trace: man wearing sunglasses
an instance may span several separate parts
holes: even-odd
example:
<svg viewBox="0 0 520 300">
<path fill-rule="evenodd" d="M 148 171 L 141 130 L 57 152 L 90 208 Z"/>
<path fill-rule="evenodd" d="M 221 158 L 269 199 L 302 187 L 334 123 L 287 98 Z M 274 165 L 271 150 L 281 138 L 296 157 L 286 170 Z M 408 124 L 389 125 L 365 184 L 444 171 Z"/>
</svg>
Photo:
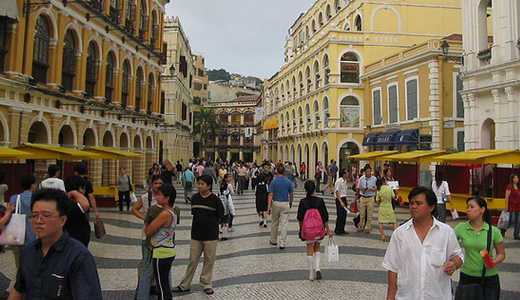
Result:
<svg viewBox="0 0 520 300">
<path fill-rule="evenodd" d="M 31 222 L 31 226 L 37 239 L 24 246 L 20 259 L 20 263 L 14 288 L 9 296 L 8 300 L 37 299 L 84 299 L 95 300 L 102 299 L 101 288 L 95 262 L 91 254 L 85 246 L 78 241 L 69 237 L 68 233 L 63 229 L 67 219 L 66 213 L 69 205 L 69 201 L 65 192 L 57 189 L 42 189 L 33 193 L 31 203 L 31 213 L 28 217 Z"/>
</svg>

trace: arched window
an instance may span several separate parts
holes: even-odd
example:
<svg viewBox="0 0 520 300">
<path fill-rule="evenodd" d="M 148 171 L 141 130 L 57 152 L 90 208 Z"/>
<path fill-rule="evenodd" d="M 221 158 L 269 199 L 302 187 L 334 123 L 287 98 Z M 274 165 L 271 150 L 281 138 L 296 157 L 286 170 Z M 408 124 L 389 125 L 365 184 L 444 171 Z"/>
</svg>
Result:
<svg viewBox="0 0 520 300">
<path fill-rule="evenodd" d="M 320 81 L 321 83 L 320 76 L 321 78 L 320 72 L 319 65 L 318 61 L 315 61 L 314 66 L 314 73 L 315 85 L 315 89 L 319 89 L 320 87 Z"/>
<path fill-rule="evenodd" d="M 326 20 L 328 21 L 330 20 L 332 16 L 331 13 L 331 9 L 330 5 L 327 5 L 326 10 Z"/>
<path fill-rule="evenodd" d="M 141 109 L 142 98 L 142 94 L 143 76 L 143 72 L 141 68 L 138 68 L 137 71 L 136 76 L 135 91 L 135 110 L 138 111 Z"/>
<path fill-rule="evenodd" d="M 298 109 L 298 117 L 300 129 L 300 131 L 303 131 L 303 125 L 304 123 L 303 118 L 302 109 L 300 106 Z"/>
<path fill-rule="evenodd" d="M 323 120 L 324 128 L 327 128 L 328 126 L 328 121 L 330 117 L 329 102 L 327 97 L 326 96 L 323 100 Z"/>
<path fill-rule="evenodd" d="M 359 83 L 359 63 L 357 55 L 352 52 L 346 52 L 341 58 L 341 83 Z"/>
<path fill-rule="evenodd" d="M 302 96 L 304 91 L 303 76 L 301 70 L 299 73 L 298 79 L 299 78 L 300 95 L 300 97 Z"/>
<path fill-rule="evenodd" d="M 306 125 L 306 130 L 309 131 L 311 130 L 312 122 L 310 110 L 309 104 L 307 104 L 305 108 L 305 113 Z"/>
<path fill-rule="evenodd" d="M 305 31 L 305 40 L 308 41 L 309 37 L 309 27 L 307 24 Z"/>
<path fill-rule="evenodd" d="M 347 31 L 351 31 L 350 21 L 348 20 L 345 21 L 344 30 Z"/>
<path fill-rule="evenodd" d="M 65 89 L 69 91 L 73 91 L 73 81 L 76 71 L 76 40 L 75 35 L 72 30 L 67 30 L 64 41 L 63 50 L 62 73 L 62 84 Z"/>
<path fill-rule="evenodd" d="M 294 109 L 293 109 L 291 114 L 292 118 L 291 117 L 292 123 L 293 133 L 295 133 L 297 128 L 297 124 L 296 113 Z"/>
<path fill-rule="evenodd" d="M 151 114 L 152 110 L 152 106 L 154 98 L 154 91 L 155 87 L 153 75 L 151 74 L 149 74 L 148 79 L 148 90 L 147 109 L 147 113 L 150 114 Z"/>
<path fill-rule="evenodd" d="M 340 3 L 339 5 L 339 0 L 335 0 L 334 3 L 334 8 L 336 13 L 340 11 L 339 10 L 341 9 Z"/>
<path fill-rule="evenodd" d="M 312 83 L 310 72 L 310 67 L 307 66 L 305 74 L 307 86 L 307 93 L 309 93 L 311 91 Z"/>
<path fill-rule="evenodd" d="M 148 27 L 149 17 L 150 16 L 146 15 L 145 1 L 141 1 L 140 9 L 140 13 L 139 32 L 139 38 L 142 42 L 144 39 L 145 34 L 148 30 Z"/>
<path fill-rule="evenodd" d="M 359 15 L 357 15 L 355 19 L 354 26 L 355 26 L 355 30 L 358 31 L 362 31 L 362 23 L 361 16 Z"/>
<path fill-rule="evenodd" d="M 290 132 L 289 133 L 290 128 L 290 124 L 289 113 L 287 110 L 286 115 L 286 128 L 288 135 Z"/>
<path fill-rule="evenodd" d="M 320 129 L 319 122 L 320 124 L 320 113 L 318 101 L 315 101 L 313 107 L 313 113 L 314 123 L 314 127 L 316 130 Z"/>
<path fill-rule="evenodd" d="M 130 82 L 130 65 L 128 61 L 129 60 L 125 60 L 123 64 L 122 81 L 121 107 L 126 108 L 128 103 L 128 99 Z"/>
<path fill-rule="evenodd" d="M 286 86 L 287 100 L 290 101 L 291 99 L 291 91 L 289 83 L 289 81 L 287 78 L 286 82 Z"/>
<path fill-rule="evenodd" d="M 329 60 L 328 55 L 325 55 L 323 61 L 323 67 L 324 85 L 330 84 L 329 83 L 329 77 L 330 71 Z"/>
<path fill-rule="evenodd" d="M 340 127 L 360 127 L 360 109 L 359 102 L 356 97 L 351 96 L 347 96 L 341 101 L 340 108 Z"/>
<path fill-rule="evenodd" d="M 114 78 L 115 60 L 113 52 L 109 52 L 107 57 L 106 72 L 105 96 L 107 102 L 109 102 L 113 100 L 112 96 L 114 88 Z"/>
<path fill-rule="evenodd" d="M 316 33 L 316 22 L 313 18 L 311 25 L 312 32 L 313 34 Z"/>
<path fill-rule="evenodd" d="M 296 79 L 294 75 L 292 78 L 293 95 L 294 99 L 298 98 L 297 97 L 297 92 Z"/>
<path fill-rule="evenodd" d="M 125 28 L 133 34 L 134 34 L 135 28 L 134 21 L 135 23 L 136 9 L 136 4 L 133 3 L 133 0 L 127 0 L 126 3 L 126 7 L 125 24 Z"/>
<path fill-rule="evenodd" d="M 34 41 L 33 62 L 32 76 L 36 82 L 45 83 L 47 82 L 47 71 L 49 67 L 48 63 L 49 61 L 49 53 L 50 31 L 50 27 L 46 17 L 44 15 L 40 15 L 36 21 Z"/>
<path fill-rule="evenodd" d="M 323 20 L 323 14 L 320 12 L 318 16 L 318 23 L 320 28 L 324 25 Z"/>
<path fill-rule="evenodd" d="M 281 96 L 282 106 L 285 102 L 285 86 L 282 82 L 281 87 Z"/>
<path fill-rule="evenodd" d="M 285 129 L 285 120 L 283 112 L 280 117 L 280 132 L 283 136 Z"/>
<path fill-rule="evenodd" d="M 156 12 L 154 11 L 152 14 L 152 29 L 150 41 L 150 44 L 152 47 L 157 49 L 157 43 L 159 40 L 159 25 L 157 22 Z"/>
<path fill-rule="evenodd" d="M 86 79 L 86 92 L 89 97 L 95 96 L 95 87 L 98 80 L 99 66 L 99 62 L 97 59 L 97 54 L 96 45 L 94 42 L 90 42 L 87 51 Z"/>
</svg>

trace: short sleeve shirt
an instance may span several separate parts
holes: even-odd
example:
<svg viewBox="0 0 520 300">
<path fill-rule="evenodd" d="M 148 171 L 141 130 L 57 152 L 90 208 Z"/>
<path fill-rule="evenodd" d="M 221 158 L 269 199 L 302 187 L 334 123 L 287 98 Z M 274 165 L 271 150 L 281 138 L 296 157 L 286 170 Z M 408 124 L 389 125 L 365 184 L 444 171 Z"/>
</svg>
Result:
<svg viewBox="0 0 520 300">
<path fill-rule="evenodd" d="M 516 189 L 515 189 L 510 185 L 508 185 L 506 189 L 511 191 L 509 198 L 508 207 L 508 211 L 513 212 L 515 212 L 520 211 L 520 190 Z"/>
<path fill-rule="evenodd" d="M 269 193 L 273 193 L 273 200 L 276 201 L 285 202 L 289 202 L 289 194 L 290 194 L 294 193 L 294 189 L 292 184 L 290 180 L 285 177 L 281 177 L 279 176 L 272 180 L 272 181 L 269 186 Z"/>
<path fill-rule="evenodd" d="M 362 176 L 359 181 L 357 187 L 364 188 L 376 188 L 376 184 L 377 180 L 375 176 L 372 176 L 368 178 L 366 176 Z M 359 193 L 363 196 L 370 197 L 374 196 L 376 192 L 374 191 L 363 191 Z"/>
</svg>

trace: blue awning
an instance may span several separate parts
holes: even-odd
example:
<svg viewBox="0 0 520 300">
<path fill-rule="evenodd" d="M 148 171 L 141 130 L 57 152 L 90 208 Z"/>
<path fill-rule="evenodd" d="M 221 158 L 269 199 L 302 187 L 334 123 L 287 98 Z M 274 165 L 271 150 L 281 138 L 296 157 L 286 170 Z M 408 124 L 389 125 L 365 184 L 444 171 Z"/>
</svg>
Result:
<svg viewBox="0 0 520 300">
<path fill-rule="evenodd" d="M 377 136 L 382 132 L 372 132 L 370 133 L 369 133 L 364 137 L 362 145 L 365 146 L 375 146 L 376 144 Z"/>
<path fill-rule="evenodd" d="M 405 130 L 401 131 L 396 135 L 395 140 L 395 146 L 399 146 L 416 145 L 419 143 L 419 129 L 408 129 L 410 130 Z"/>
<path fill-rule="evenodd" d="M 377 136 L 375 144 L 375 146 L 393 146 L 394 144 L 396 135 L 401 131 L 389 131 L 387 132 L 383 132 Z"/>
</svg>

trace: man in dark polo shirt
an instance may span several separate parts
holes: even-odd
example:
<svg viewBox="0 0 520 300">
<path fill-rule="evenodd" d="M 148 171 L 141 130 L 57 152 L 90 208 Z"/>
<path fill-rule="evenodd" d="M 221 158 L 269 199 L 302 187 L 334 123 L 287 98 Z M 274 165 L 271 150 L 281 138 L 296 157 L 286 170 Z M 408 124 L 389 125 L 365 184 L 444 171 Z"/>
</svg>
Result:
<svg viewBox="0 0 520 300">
<path fill-rule="evenodd" d="M 63 230 L 67 218 L 66 214 L 69 200 L 65 192 L 55 189 L 42 189 L 37 191 L 32 195 L 31 208 L 32 212 L 30 216 L 31 226 L 37 238 L 25 246 L 21 254 L 19 267 L 14 288 L 9 296 L 8 300 L 37 299 L 74 299 L 95 300 L 102 299 L 101 288 L 95 262 L 91 254 L 85 246 L 78 241 L 69 237 L 68 233 Z"/>
</svg>

